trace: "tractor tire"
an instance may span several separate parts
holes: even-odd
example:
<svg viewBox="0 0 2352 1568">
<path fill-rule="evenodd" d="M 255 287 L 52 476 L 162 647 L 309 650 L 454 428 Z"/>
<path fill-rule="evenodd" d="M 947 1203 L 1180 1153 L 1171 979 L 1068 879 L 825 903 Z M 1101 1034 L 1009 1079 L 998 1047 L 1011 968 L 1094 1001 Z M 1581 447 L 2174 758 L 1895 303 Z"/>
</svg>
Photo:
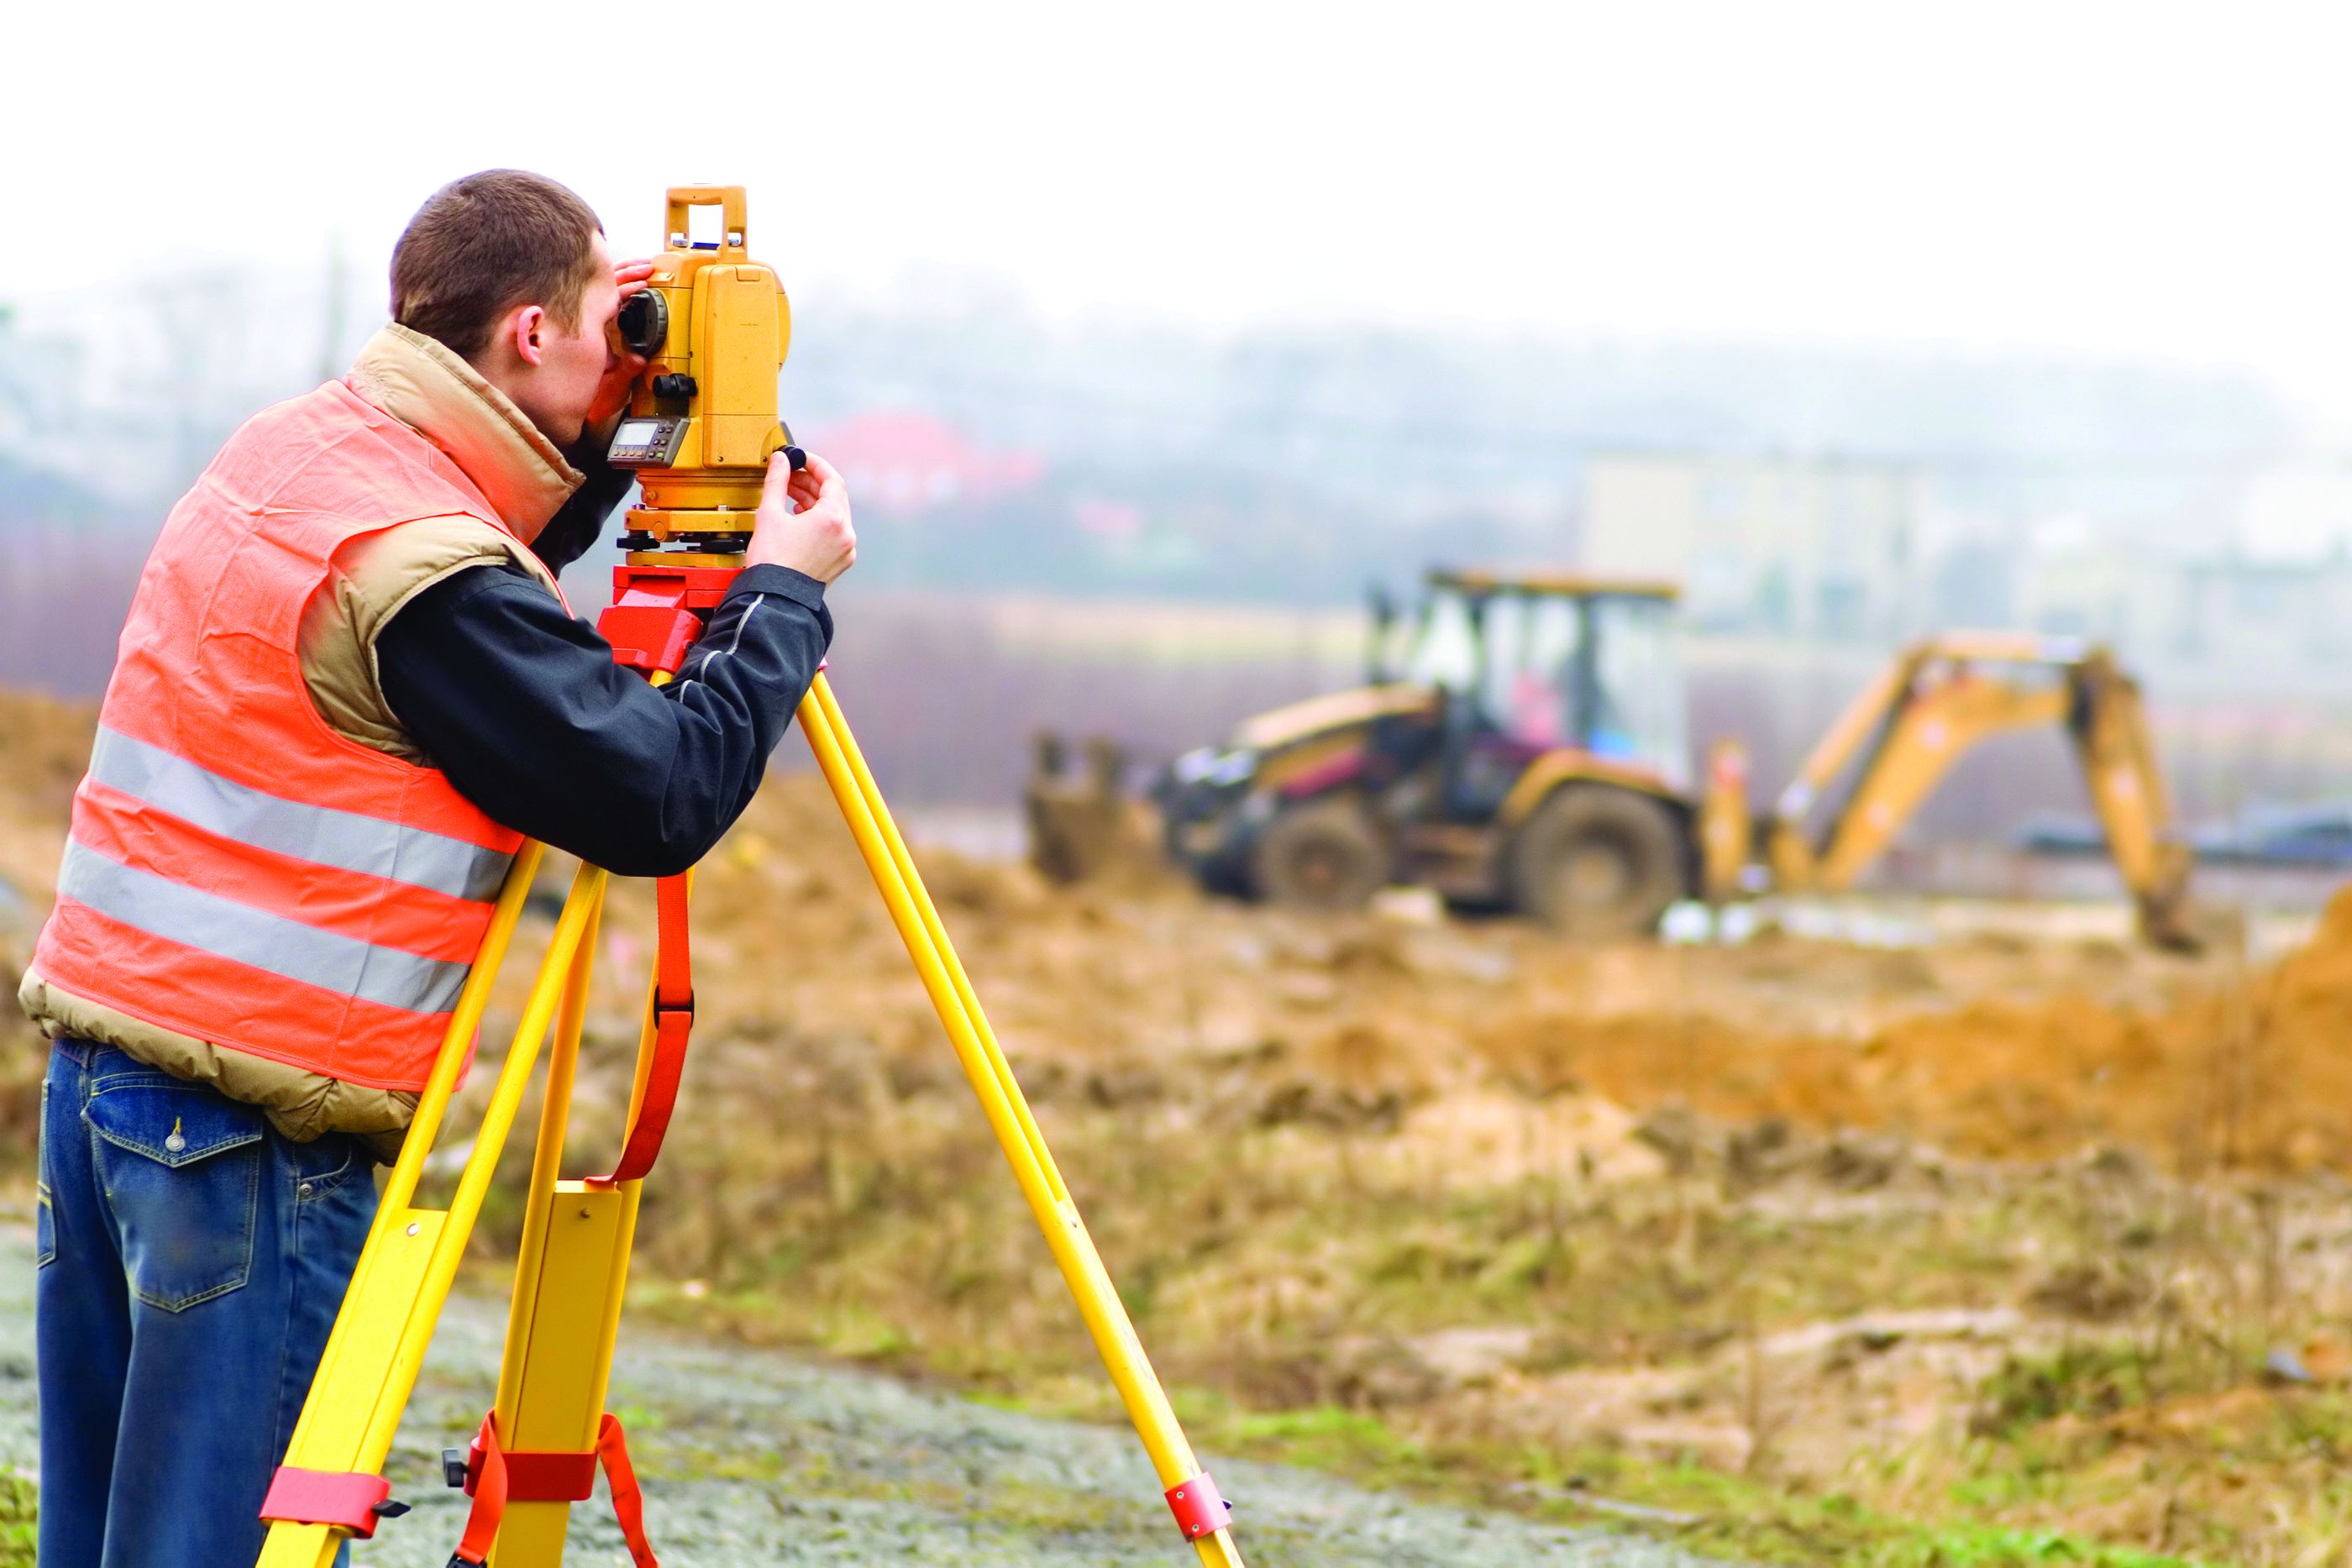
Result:
<svg viewBox="0 0 2352 1568">
<path fill-rule="evenodd" d="M 1687 837 L 1670 807 L 1635 791 L 1609 785 L 1570 784 L 1555 790 L 1520 828 L 1510 849 L 1510 880 L 1516 906 L 1572 938 L 1596 941 L 1620 939 L 1649 932 L 1686 888 Z"/>
<path fill-rule="evenodd" d="M 1360 804 L 1347 799 L 1325 799 L 1282 811 L 1258 836 L 1252 853 L 1254 880 L 1261 897 L 1275 904 L 1336 913 L 1361 908 L 1390 878 L 1391 855 L 1379 832 Z"/>
</svg>

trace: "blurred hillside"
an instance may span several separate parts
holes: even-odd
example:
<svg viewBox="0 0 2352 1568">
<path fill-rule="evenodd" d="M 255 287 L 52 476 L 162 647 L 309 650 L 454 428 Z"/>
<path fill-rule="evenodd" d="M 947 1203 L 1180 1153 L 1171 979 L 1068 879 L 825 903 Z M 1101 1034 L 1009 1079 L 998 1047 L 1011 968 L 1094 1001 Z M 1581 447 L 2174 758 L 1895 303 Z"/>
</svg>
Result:
<svg viewBox="0 0 2352 1568">
<path fill-rule="evenodd" d="M 888 788 L 910 800 L 1009 801 L 1037 727 L 1110 733 L 1148 761 L 1211 739 L 1244 714 L 1356 678 L 1362 644 L 1351 612 L 1368 580 L 1402 586 L 1432 561 L 1578 562 L 1597 551 L 1593 477 L 1613 462 L 1714 465 L 1767 499 L 1811 474 L 1892 475 L 1903 569 L 1885 613 L 1833 638 L 1800 615 L 1777 640 L 1729 611 L 1694 639 L 1694 733 L 1748 738 L 1766 782 L 1781 779 L 1895 636 L 1927 622 L 2005 620 L 2113 636 L 2104 606 L 2130 599 L 2137 580 L 2084 570 L 2072 598 L 2017 591 L 2038 541 L 2187 563 L 2231 550 L 2243 497 L 2299 447 L 2294 419 L 2265 390 L 2241 377 L 2106 365 L 1869 356 L 1792 348 L 1615 345 L 1359 328 L 1255 332 L 1219 340 L 1131 328 L 1054 329 L 1012 304 L 968 296 L 891 312 L 803 307 L 782 388 L 788 418 L 851 475 L 864 549 L 844 589 L 837 676 Z M 377 320 L 362 287 L 332 264 L 300 274 L 189 273 L 117 293 L 31 301 L 0 316 L 0 682 L 87 696 L 101 688 L 138 562 L 169 504 L 241 419 L 342 366 Z M 2267 652 L 2198 685 L 2210 657 L 2132 646 L 2151 684 L 2189 810 L 2352 789 L 2352 751 L 2329 695 L 2334 663 L 2300 654 L 2291 692 Z M 2035 811 L 2080 808 L 2070 761 L 2033 737 L 1974 763 L 1922 824 L 1929 835 L 1999 836 Z M 1844 591 L 1833 506 L 1800 585 L 1805 604 Z M 592 558 L 566 575 L 577 609 L 593 613 L 606 562 Z M 2257 629 L 2282 620 L 2231 579 Z M 1694 468 L 1700 502 L 1726 486 Z M 2166 715 L 2168 692 L 2205 706 Z"/>
<path fill-rule="evenodd" d="M 112 665 L 117 639 L 139 570 L 161 514 L 102 497 L 68 477 L 26 467 L 0 453 L 0 683 L 34 685 L 71 695 L 93 695 Z"/>
<path fill-rule="evenodd" d="M 2084 363 L 1908 358 L 1784 347 L 1644 346 L 1394 329 L 1258 330 L 1221 340 L 1137 328 L 1053 329 L 1010 302 L 966 294 L 922 309 L 802 308 L 783 385 L 785 413 L 804 436 L 862 445 L 866 582 L 892 586 L 1336 604 L 1354 598 L 1367 576 L 1411 574 L 1429 559 L 1572 559 L 1587 460 L 1595 454 L 1661 451 L 1896 465 L 1927 480 L 1943 531 L 1927 549 L 2015 535 L 2055 515 L 2184 553 L 2212 546 L 2232 528 L 2249 478 L 2295 446 L 2294 421 L 2265 390 L 2241 376 Z M 0 311 L 0 455 L 134 508 L 152 522 L 241 419 L 338 370 L 380 319 L 373 294 L 333 259 L 309 273 L 189 272 L 108 295 L 58 296 Z"/>
<path fill-rule="evenodd" d="M 2291 446 L 2291 420 L 2264 392 L 2244 380 L 2090 365 L 1895 359 L 1798 350 L 1616 346 L 1355 329 L 1255 333 L 1223 342 L 1106 330 L 1057 334 L 1007 309 L 928 317 L 868 315 L 803 321 L 784 379 L 787 410 L 814 441 L 874 410 L 905 411 L 961 434 L 980 451 L 1026 458 L 1040 477 L 1023 488 L 970 493 L 912 456 L 896 504 L 866 505 L 868 583 L 1332 603 L 1352 599 L 1369 576 L 1402 580 L 1432 559 L 1575 559 L 1587 462 L 1595 455 L 1639 451 L 1783 456 L 1896 465 L 1927 479 L 1947 537 L 1924 541 L 1931 551 L 2021 532 L 2047 515 L 2083 515 L 2101 528 L 2189 553 L 2219 542 L 2249 476 Z"/>
</svg>

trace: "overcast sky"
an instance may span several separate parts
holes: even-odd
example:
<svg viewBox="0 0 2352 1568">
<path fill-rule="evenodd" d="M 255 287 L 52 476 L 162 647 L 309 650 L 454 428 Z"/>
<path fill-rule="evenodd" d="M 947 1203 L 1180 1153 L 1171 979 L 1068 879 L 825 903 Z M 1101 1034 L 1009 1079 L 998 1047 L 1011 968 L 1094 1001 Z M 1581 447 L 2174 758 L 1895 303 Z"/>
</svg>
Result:
<svg viewBox="0 0 2352 1568">
<path fill-rule="evenodd" d="M 754 251 L 782 267 L 800 308 L 995 278 L 1051 319 L 1166 318 L 1213 330 L 1284 320 L 1460 324 L 1626 340 L 1740 340 L 1987 354 L 2017 351 L 2252 370 L 2338 432 L 2352 429 L 2352 6 L 2032 4 L 1282 5 L 154 5 L 21 6 L 8 14 L 8 199 L 0 207 L 0 298 L 26 298 L 210 260 L 320 258 L 339 231 L 377 309 L 382 262 L 407 214 L 441 181 L 482 166 L 520 165 L 555 174 L 590 198 L 624 251 L 656 244 L 663 185 L 703 180 L 750 185 Z"/>
</svg>

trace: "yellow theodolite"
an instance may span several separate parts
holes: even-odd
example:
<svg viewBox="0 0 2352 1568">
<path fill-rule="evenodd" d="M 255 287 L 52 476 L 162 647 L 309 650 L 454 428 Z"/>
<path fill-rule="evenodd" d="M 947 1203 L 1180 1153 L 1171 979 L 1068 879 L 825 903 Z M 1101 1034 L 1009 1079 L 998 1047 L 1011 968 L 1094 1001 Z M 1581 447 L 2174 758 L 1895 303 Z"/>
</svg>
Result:
<svg viewBox="0 0 2352 1568">
<path fill-rule="evenodd" d="M 666 228 L 668 246 L 656 259 L 647 287 L 629 298 L 615 326 L 624 345 L 649 360 L 625 418 L 616 430 L 608 461 L 644 471 L 643 505 L 628 514 L 635 543 L 677 539 L 739 548 L 752 526 L 768 458 L 791 444 L 790 431 L 778 420 L 778 371 L 789 350 L 792 319 L 778 274 L 748 255 L 744 193 L 741 187 L 687 187 L 668 192 Z M 722 208 L 721 239 L 698 245 L 688 237 L 688 212 L 697 205 Z"/>
<path fill-rule="evenodd" d="M 416 1188 L 541 857 L 531 842 L 516 858 L 451 1022 L 262 1517 L 270 1521 L 261 1568 L 328 1568 L 342 1542 L 403 1512 L 381 1470 L 544 1040 L 553 1035 L 497 1401 L 467 1453 L 446 1455 L 449 1480 L 473 1493 L 474 1508 L 452 1563 L 558 1568 L 572 1502 L 588 1498 L 601 1464 L 637 1568 L 656 1568 L 620 1424 L 604 1409 L 643 1178 L 657 1155 L 675 1101 L 693 1012 L 685 930 L 690 873 L 659 883 L 660 943 L 645 1017 L 623 1157 L 606 1176 L 562 1179 L 567 1118 L 607 873 L 584 864 L 576 876 L 446 1211 L 415 1207 Z M 795 449 L 776 414 L 776 380 L 789 343 L 789 311 L 774 272 L 748 256 L 742 187 L 690 186 L 667 192 L 667 247 L 647 289 L 630 299 L 618 329 L 651 363 L 614 442 L 614 461 L 641 469 L 644 506 L 630 511 L 615 602 L 599 622 L 620 661 L 659 683 L 672 675 L 739 567 L 771 455 Z M 822 672 L 795 716 L 1160 1478 L 1180 1531 L 1211 1568 L 1241 1568 L 1225 1504 L 1192 1453 Z M 688 209 L 721 206 L 723 240 L 712 246 L 689 243 Z"/>
</svg>

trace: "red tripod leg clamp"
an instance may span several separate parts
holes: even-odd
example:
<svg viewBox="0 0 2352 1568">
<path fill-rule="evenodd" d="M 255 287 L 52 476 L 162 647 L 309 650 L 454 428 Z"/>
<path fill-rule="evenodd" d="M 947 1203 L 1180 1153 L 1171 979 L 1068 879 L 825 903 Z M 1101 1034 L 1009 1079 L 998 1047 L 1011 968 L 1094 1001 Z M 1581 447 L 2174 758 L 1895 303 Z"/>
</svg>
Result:
<svg viewBox="0 0 2352 1568">
<path fill-rule="evenodd" d="M 1185 1540 L 1193 1541 L 1224 1528 L 1230 1521 L 1231 1506 L 1223 1500 L 1212 1478 L 1204 1470 L 1164 1493 Z"/>
<path fill-rule="evenodd" d="M 390 1481 L 379 1475 L 353 1472 L 333 1472 L 281 1466 L 275 1473 L 258 1516 L 265 1521 L 333 1525 L 346 1530 L 361 1539 L 372 1539 L 380 1515 L 375 1510 L 389 1498 Z M 405 1511 L 405 1505 L 393 1505 L 392 1512 Z"/>
</svg>

